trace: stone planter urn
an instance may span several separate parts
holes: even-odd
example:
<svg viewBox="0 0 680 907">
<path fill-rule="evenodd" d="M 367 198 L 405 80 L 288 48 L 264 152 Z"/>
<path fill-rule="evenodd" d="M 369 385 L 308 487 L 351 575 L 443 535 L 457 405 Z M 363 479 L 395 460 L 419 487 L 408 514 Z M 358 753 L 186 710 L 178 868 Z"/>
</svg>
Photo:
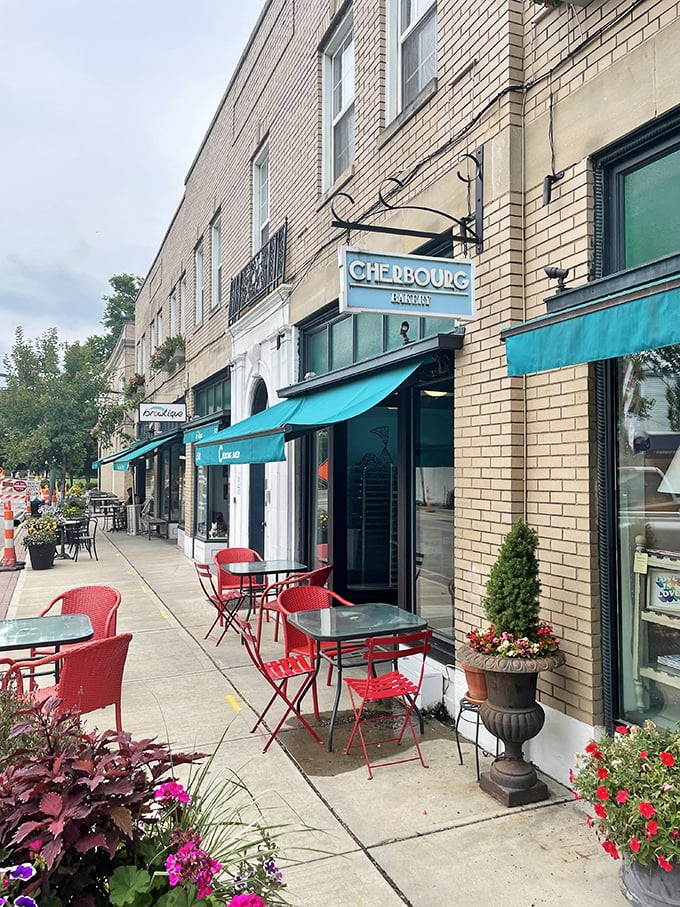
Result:
<svg viewBox="0 0 680 907">
<path fill-rule="evenodd" d="M 486 671 L 487 697 L 480 705 L 480 717 L 487 731 L 504 742 L 504 753 L 495 759 L 489 771 L 480 775 L 480 787 L 508 807 L 536 802 L 549 798 L 548 786 L 538 779 L 534 765 L 523 758 L 523 743 L 539 734 L 546 718 L 543 710 L 536 700 L 536 690 L 539 671 L 553 670 L 566 662 L 563 651 L 538 658 L 506 658 L 480 653 L 465 645 L 458 651 L 460 661 Z"/>
<path fill-rule="evenodd" d="M 620 880 L 622 892 L 629 902 L 639 907 L 680 907 L 680 871 L 676 863 L 672 872 L 665 871 L 657 864 L 643 865 L 629 860 L 624 857 L 622 861 Z"/>
<path fill-rule="evenodd" d="M 39 545 L 28 545 L 28 549 L 32 570 L 43 570 L 52 568 L 56 552 L 56 547 L 54 543 Z"/>
</svg>

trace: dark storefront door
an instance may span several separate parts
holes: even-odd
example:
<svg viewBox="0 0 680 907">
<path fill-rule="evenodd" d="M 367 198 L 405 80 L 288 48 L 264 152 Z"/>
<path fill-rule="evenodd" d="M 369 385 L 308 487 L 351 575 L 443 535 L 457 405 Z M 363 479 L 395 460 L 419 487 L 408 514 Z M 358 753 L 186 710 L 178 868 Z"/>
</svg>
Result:
<svg viewBox="0 0 680 907">
<path fill-rule="evenodd" d="M 264 557 L 264 540 L 266 519 L 265 506 L 265 464 L 251 464 L 249 468 L 250 474 L 249 481 L 250 487 L 249 510 L 249 547 Z M 255 390 L 251 414 L 253 415 L 266 409 L 268 402 L 267 390 L 264 382 L 260 381 Z"/>
</svg>

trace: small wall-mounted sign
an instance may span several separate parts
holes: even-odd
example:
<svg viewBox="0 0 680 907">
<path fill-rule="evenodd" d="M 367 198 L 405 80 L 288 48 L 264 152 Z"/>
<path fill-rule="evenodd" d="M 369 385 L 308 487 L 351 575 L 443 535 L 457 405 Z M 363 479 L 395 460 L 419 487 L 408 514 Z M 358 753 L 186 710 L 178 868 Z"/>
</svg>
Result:
<svg viewBox="0 0 680 907">
<path fill-rule="evenodd" d="M 139 405 L 139 420 L 143 422 L 182 422 L 186 421 L 186 404 L 182 403 L 170 404 L 146 402 Z"/>
<path fill-rule="evenodd" d="M 403 315 L 412 315 L 469 320 L 474 319 L 474 266 L 472 261 L 369 252 L 345 246 L 339 248 L 340 286 L 340 311 L 364 311 Z"/>
</svg>

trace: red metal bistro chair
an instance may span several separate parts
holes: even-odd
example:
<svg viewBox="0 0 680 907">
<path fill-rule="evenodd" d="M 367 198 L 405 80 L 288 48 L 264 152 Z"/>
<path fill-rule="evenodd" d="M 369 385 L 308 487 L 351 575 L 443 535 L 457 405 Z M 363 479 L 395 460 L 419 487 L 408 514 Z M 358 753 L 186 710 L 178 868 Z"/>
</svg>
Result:
<svg viewBox="0 0 680 907">
<path fill-rule="evenodd" d="M 272 582 L 266 587 L 260 598 L 258 613 L 257 633 L 258 645 L 260 644 L 262 628 L 262 618 L 265 613 L 268 621 L 270 612 L 275 613 L 275 622 L 274 641 L 278 641 L 278 633 L 281 613 L 278 601 L 278 597 L 283 590 L 292 586 L 302 585 L 325 586 L 332 572 L 333 567 L 328 565 L 312 571 L 294 574 L 280 580 Z"/>
<path fill-rule="evenodd" d="M 204 638 L 208 638 L 217 624 L 222 628 L 222 632 L 215 645 L 219 645 L 229 628 L 232 624 L 245 595 L 236 588 L 229 590 L 225 589 L 224 595 L 220 595 L 216 587 L 209 564 L 194 563 L 201 587 L 206 599 L 216 610 L 216 616 Z"/>
<path fill-rule="evenodd" d="M 267 662 L 263 661 L 250 623 L 236 617 L 234 623 L 236 629 L 252 662 L 274 691 L 272 695 L 251 731 L 252 733 L 259 728 L 274 702 L 279 698 L 286 706 L 285 711 L 266 742 L 262 752 L 266 752 L 290 714 L 295 715 L 305 728 L 319 744 L 322 740 L 299 711 L 298 702 L 307 682 L 314 673 L 314 662 L 303 655 L 295 655 Z M 301 680 L 300 686 L 292 698 L 287 691 L 288 682 L 292 680 Z"/>
<path fill-rule="evenodd" d="M 265 587 L 263 583 L 258 584 L 254 583 L 244 585 L 242 577 L 233 576 L 226 571 L 221 569 L 222 565 L 227 565 L 231 563 L 244 563 L 256 561 L 262 561 L 262 557 L 255 550 L 247 548 L 225 548 L 216 552 L 213 556 L 213 561 L 216 567 L 217 589 L 219 597 L 225 597 L 235 590 L 244 596 L 248 596 L 261 593 Z M 249 600 L 249 615 L 253 603 Z"/>
<path fill-rule="evenodd" d="M 132 634 L 127 633 L 81 644 L 35 661 L 17 661 L 7 671 L 2 682 L 3 690 L 14 681 L 20 694 L 25 687 L 22 671 L 32 672 L 34 668 L 49 664 L 54 665 L 58 662 L 60 667 L 58 684 L 31 690 L 30 695 L 42 703 L 51 696 L 61 699 L 59 710 L 75 709 L 82 713 L 86 713 L 115 704 L 116 729 L 122 732 L 121 707 L 121 698 L 123 671 Z"/>
<path fill-rule="evenodd" d="M 429 628 L 415 633 L 381 637 L 367 640 L 367 675 L 362 678 L 343 678 L 349 690 L 355 721 L 344 754 L 348 755 L 357 732 L 360 740 L 353 747 L 361 745 L 368 770 L 369 781 L 373 776 L 373 768 L 417 760 L 426 767 L 413 725 L 412 714 L 416 707 L 416 700 L 422 685 L 426 655 L 429 648 L 432 632 Z M 368 746 L 381 746 L 389 742 L 401 744 L 407 726 L 411 731 L 417 752 L 416 756 L 375 763 L 371 762 L 368 753 Z M 390 651 L 395 666 L 400 658 L 417 656 L 421 661 L 418 679 L 415 683 L 397 669 L 378 675 L 374 665 L 384 661 L 386 650 Z M 369 741 L 365 739 L 362 725 L 380 722 L 392 722 L 399 718 L 403 719 L 398 735 Z M 403 711 L 365 718 L 365 708 L 368 703 L 382 702 L 393 699 L 401 703 Z"/>
</svg>

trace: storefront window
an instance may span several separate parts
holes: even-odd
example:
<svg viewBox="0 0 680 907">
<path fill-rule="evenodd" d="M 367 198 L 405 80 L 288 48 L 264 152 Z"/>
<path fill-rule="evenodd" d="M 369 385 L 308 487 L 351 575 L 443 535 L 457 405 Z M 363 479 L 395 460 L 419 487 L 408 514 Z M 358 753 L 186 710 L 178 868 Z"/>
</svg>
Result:
<svg viewBox="0 0 680 907">
<path fill-rule="evenodd" d="M 196 536 L 206 539 L 218 539 L 226 541 L 228 537 L 229 503 L 229 467 L 218 466 L 214 467 L 197 466 L 196 471 Z"/>
<path fill-rule="evenodd" d="M 619 360 L 618 499 L 621 602 L 621 691 L 624 716 L 637 722 L 650 716 L 657 723 L 674 723 L 680 719 L 680 346 L 625 357 Z"/>
<path fill-rule="evenodd" d="M 329 506 L 328 484 L 329 472 L 328 449 L 328 429 L 324 428 L 316 433 L 314 440 L 313 467 L 315 479 L 312 506 L 312 551 L 314 555 L 314 568 L 325 566 L 328 562 L 328 540 Z"/>
<path fill-rule="evenodd" d="M 453 579 L 454 525 L 453 416 L 453 388 L 450 380 L 416 390 L 415 461 L 415 547 L 416 611 L 426 619 L 437 635 L 452 639 L 454 634 Z"/>
<path fill-rule="evenodd" d="M 398 529 L 397 408 L 393 406 L 378 406 L 347 422 L 347 584 L 350 589 L 354 586 L 364 588 L 396 589 L 398 582 Z"/>
<path fill-rule="evenodd" d="M 196 535 L 202 538 L 206 538 L 208 529 L 207 521 L 208 519 L 208 467 L 200 466 L 196 466 Z"/>
</svg>

